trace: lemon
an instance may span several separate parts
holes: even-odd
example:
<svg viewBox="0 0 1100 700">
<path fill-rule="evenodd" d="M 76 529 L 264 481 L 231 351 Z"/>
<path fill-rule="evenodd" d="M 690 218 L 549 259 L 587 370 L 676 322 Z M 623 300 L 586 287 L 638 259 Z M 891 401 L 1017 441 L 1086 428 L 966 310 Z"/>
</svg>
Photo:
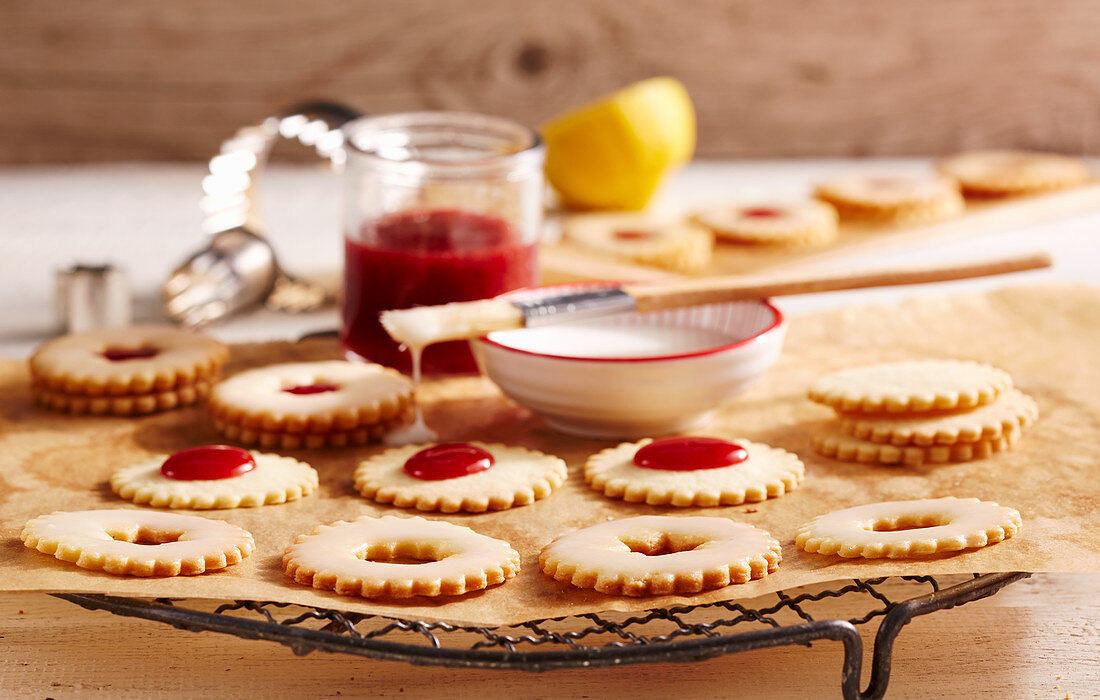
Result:
<svg viewBox="0 0 1100 700">
<path fill-rule="evenodd" d="M 689 161 L 695 149 L 696 127 L 693 105 L 683 84 L 673 78 L 659 77 L 635 83 L 597 101 L 570 111 L 551 120 L 540 128 L 546 144 L 546 176 L 568 208 L 640 210 L 649 202 L 667 172 Z"/>
</svg>

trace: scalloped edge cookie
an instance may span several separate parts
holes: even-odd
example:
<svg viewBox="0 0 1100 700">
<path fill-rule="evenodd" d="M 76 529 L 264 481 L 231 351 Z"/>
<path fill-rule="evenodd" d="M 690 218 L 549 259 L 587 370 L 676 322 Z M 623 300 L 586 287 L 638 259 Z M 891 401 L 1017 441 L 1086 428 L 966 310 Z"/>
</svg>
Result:
<svg viewBox="0 0 1100 700">
<path fill-rule="evenodd" d="M 1001 151 L 991 150 L 961 153 L 939 160 L 936 167 L 941 173 L 958 181 L 966 195 L 985 197 L 998 197 L 1046 192 L 1070 188 L 1087 183 L 1091 179 L 1087 165 L 1079 159 L 1051 153 L 1020 151 Z"/>
<path fill-rule="evenodd" d="M 410 422 L 412 418 L 410 411 L 405 414 L 393 420 L 368 425 L 349 431 L 333 431 L 325 433 L 302 433 L 270 432 L 245 428 L 233 423 L 228 423 L 215 419 L 214 424 L 215 428 L 228 439 L 240 444 L 268 449 L 297 450 L 295 449 L 339 448 L 364 445 L 382 440 L 387 433 Z"/>
<path fill-rule="evenodd" d="M 541 549 L 539 560 L 540 571 L 556 580 L 580 588 L 589 588 L 608 595 L 639 596 L 695 593 L 761 578 L 776 570 L 782 559 L 781 545 L 769 533 L 750 525 L 719 517 L 636 516 L 603 522 L 559 536 Z"/>
<path fill-rule="evenodd" d="M 569 217 L 563 225 L 563 234 L 566 239 L 584 248 L 632 262 L 685 273 L 699 272 L 710 266 L 714 244 L 714 237 L 709 229 L 681 220 L 651 217 L 640 214 L 588 214 Z M 619 232 L 637 234 L 636 238 L 618 238 Z"/>
<path fill-rule="evenodd" d="M 355 488 L 361 495 L 378 503 L 426 511 L 478 513 L 527 505 L 551 495 L 567 479 L 567 465 L 560 458 L 524 448 L 473 441 L 469 443 L 491 453 L 495 461 L 492 467 L 482 472 L 449 479 L 426 481 L 409 476 L 402 471 L 406 460 L 430 444 L 409 445 L 390 449 L 360 462 L 354 473 Z"/>
<path fill-rule="evenodd" d="M 213 339 L 195 332 L 168 326 L 141 325 L 101 329 L 61 336 L 48 341 L 37 348 L 29 360 L 29 368 L 35 385 L 54 395 L 101 397 L 106 396 L 125 397 L 164 393 L 205 382 L 209 385 L 216 382 L 229 356 L 229 347 Z M 158 347 L 161 351 L 156 356 L 115 362 L 105 359 L 101 353 L 116 348 Z"/>
<path fill-rule="evenodd" d="M 170 390 L 146 394 L 98 396 L 77 395 L 54 391 L 38 386 L 32 386 L 32 395 L 36 403 L 50 410 L 75 415 L 102 415 L 127 416 L 148 414 L 193 405 L 210 395 L 213 385 L 216 380 L 216 376 L 212 381 L 202 380 Z"/>
<path fill-rule="evenodd" d="M 1007 372 L 987 364 L 958 359 L 935 359 L 883 363 L 850 367 L 821 376 L 810 385 L 807 392 L 810 399 L 845 413 L 917 413 L 934 410 L 949 410 L 971 408 L 992 402 L 1003 392 L 1013 387 L 1012 378 Z"/>
<path fill-rule="evenodd" d="M 799 528 L 795 538 L 795 545 L 806 552 L 850 558 L 905 558 L 984 547 L 1011 537 L 1019 531 L 1022 521 L 1018 510 L 973 498 L 944 498 L 874 503 L 835 511 L 816 517 Z"/>
<path fill-rule="evenodd" d="M 914 445 L 924 447 L 994 440 L 1009 434 L 1016 433 L 1036 422 L 1039 412 L 1038 406 L 1033 398 L 1015 389 L 1009 389 L 998 396 L 995 401 L 961 412 L 926 414 L 877 416 L 873 415 L 841 414 L 839 424 L 841 430 L 861 440 L 898 446 Z"/>
<path fill-rule="evenodd" d="M 514 577 L 520 570 L 520 555 L 506 542 L 477 533 L 469 528 L 445 521 L 432 521 L 419 517 L 363 516 L 353 521 L 341 521 L 317 527 L 311 533 L 298 536 L 283 554 L 283 574 L 300 584 L 345 595 L 369 598 L 394 598 L 454 596 L 500 584 Z M 377 560 L 407 558 L 422 560 L 423 564 L 400 564 Z"/>
<path fill-rule="evenodd" d="M 234 426 L 240 435 L 352 434 L 363 428 L 393 421 L 403 416 L 413 403 L 413 386 L 410 380 L 395 370 L 375 364 L 333 360 L 314 362 L 283 363 L 246 370 L 223 381 L 214 388 L 210 398 L 210 408 L 217 425 Z M 339 386 L 337 390 L 305 395 L 286 393 L 285 388 L 330 383 Z M 245 442 L 273 446 L 261 441 L 229 435 Z"/>
<path fill-rule="evenodd" d="M 925 223 L 955 217 L 964 211 L 965 203 L 956 182 L 950 178 L 934 175 L 921 177 L 892 175 L 886 176 L 864 175 L 849 175 L 821 183 L 815 189 L 814 196 L 835 207 L 842 222 L 850 220 L 877 223 L 891 222 L 905 224 Z M 877 182 L 886 183 L 887 187 L 875 186 Z M 904 190 L 910 191 L 907 197 Z"/>
<path fill-rule="evenodd" d="M 37 517 L 27 522 L 20 536 L 25 546 L 88 570 L 101 570 L 112 574 L 143 577 L 160 576 L 195 575 L 224 568 L 240 562 L 255 550 L 252 534 L 226 522 L 193 515 L 129 509 L 109 509 L 53 513 Z M 157 544 L 140 544 L 135 541 L 145 538 L 164 541 Z"/>
<path fill-rule="evenodd" d="M 987 458 L 997 453 L 1009 450 L 1019 441 L 1020 432 L 1007 433 L 996 439 L 924 447 L 911 445 L 901 446 L 864 441 L 843 432 L 838 423 L 834 421 L 821 427 L 810 435 L 811 446 L 818 454 L 843 461 L 890 466 L 898 465 L 917 466 L 923 464 L 936 464 L 972 461 Z"/>
<path fill-rule="evenodd" d="M 822 245 L 835 240 L 838 234 L 838 214 L 833 206 L 823 201 L 809 200 L 803 202 L 771 203 L 750 203 L 744 202 L 705 210 L 695 213 L 691 218 L 695 223 L 712 231 L 719 241 L 750 245 L 800 247 Z M 753 210 L 771 210 L 780 212 L 780 216 L 761 218 L 751 216 Z"/>
<path fill-rule="evenodd" d="M 288 457 L 251 451 L 256 464 L 254 469 L 233 477 L 205 480 L 174 480 L 162 475 L 160 469 L 168 454 L 115 470 L 109 481 L 112 490 L 120 497 L 140 505 L 185 509 L 226 509 L 286 503 L 311 495 L 318 489 L 319 479 L 316 470 L 304 462 Z"/>
<path fill-rule="evenodd" d="M 738 438 L 728 439 L 747 450 L 749 456 L 745 461 L 723 468 L 686 471 L 667 471 L 637 467 L 632 461 L 634 453 L 654 440 L 648 438 L 608 448 L 589 457 L 584 468 L 585 481 L 593 489 L 609 497 L 631 502 L 642 502 L 652 505 L 670 505 L 680 507 L 707 507 L 736 505 L 779 497 L 797 487 L 804 478 L 804 465 L 797 455 L 778 448 Z"/>
</svg>

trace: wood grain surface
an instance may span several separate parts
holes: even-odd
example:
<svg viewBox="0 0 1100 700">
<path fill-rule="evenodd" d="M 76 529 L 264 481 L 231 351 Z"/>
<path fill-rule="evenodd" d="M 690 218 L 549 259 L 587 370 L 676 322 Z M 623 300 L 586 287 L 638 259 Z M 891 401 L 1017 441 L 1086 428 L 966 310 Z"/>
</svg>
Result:
<svg viewBox="0 0 1100 700">
<path fill-rule="evenodd" d="M 453 698 L 729 698 L 838 698 L 842 652 L 839 643 L 817 642 L 811 648 L 787 647 L 743 653 L 691 664 L 658 664 L 606 669 L 580 669 L 531 674 L 513 671 L 455 670 L 318 653 L 298 658 L 286 647 L 207 632 L 197 634 L 142 620 L 89 611 L 43 594 L 7 594 L 0 596 L 1 655 L 0 690 L 5 698 L 227 697 L 372 697 L 435 698 L 445 686 Z M 888 698 L 1085 698 L 1100 695 L 1100 666 L 1094 653 L 1100 641 L 1100 581 L 1096 575 L 1040 575 L 1010 586 L 992 598 L 918 618 L 903 629 L 896 644 Z M 864 630 L 864 647 L 869 651 L 874 627 Z"/>
<path fill-rule="evenodd" d="M 749 156 L 928 154 L 978 146 L 1010 145 L 1079 153 L 1100 149 L 1100 7 L 1090 0 L 1021 0 L 1008 6 L 995 0 L 899 0 L 891 2 L 788 0 L 766 3 L 747 0 L 532 0 L 472 0 L 468 2 L 349 0 L 306 3 L 289 0 L 186 0 L 175 3 L 41 0 L 0 3 L 0 162 L 20 163 L 134 159 L 201 159 L 236 128 L 304 98 L 332 97 L 376 113 L 416 109 L 466 109 L 504 115 L 532 124 L 631 81 L 663 73 L 683 79 L 698 105 L 701 156 Z"/>
</svg>

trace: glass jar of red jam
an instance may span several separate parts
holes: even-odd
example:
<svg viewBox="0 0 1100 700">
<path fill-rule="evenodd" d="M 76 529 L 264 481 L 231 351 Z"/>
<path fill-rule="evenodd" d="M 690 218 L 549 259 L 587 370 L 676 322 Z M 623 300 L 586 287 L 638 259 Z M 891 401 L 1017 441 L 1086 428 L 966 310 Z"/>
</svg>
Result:
<svg viewBox="0 0 1100 700">
<path fill-rule="evenodd" d="M 396 345 L 381 327 L 378 314 L 385 310 L 487 298 L 537 282 L 537 247 L 543 215 L 543 145 L 535 131 L 501 118 L 458 112 L 419 112 L 358 119 L 347 127 L 345 266 L 341 340 L 348 358 L 363 359 L 410 371 L 410 354 Z M 478 371 L 467 342 L 459 341 L 430 346 L 423 351 L 422 370 L 427 374 L 469 373 Z"/>
</svg>

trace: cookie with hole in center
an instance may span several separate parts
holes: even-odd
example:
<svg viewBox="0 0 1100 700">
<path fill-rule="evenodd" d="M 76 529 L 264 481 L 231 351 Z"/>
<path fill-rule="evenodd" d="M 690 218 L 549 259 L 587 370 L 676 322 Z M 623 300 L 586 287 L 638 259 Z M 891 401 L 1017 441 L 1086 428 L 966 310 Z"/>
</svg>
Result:
<svg viewBox="0 0 1100 700">
<path fill-rule="evenodd" d="M 835 207 L 841 220 L 882 224 L 908 224 L 925 223 L 954 217 L 962 213 L 965 205 L 957 183 L 949 178 L 940 176 L 852 175 L 820 183 L 815 190 L 815 196 Z"/>
<path fill-rule="evenodd" d="M 1022 521 L 1018 510 L 972 498 L 944 498 L 874 503 L 831 512 L 817 517 L 800 528 L 795 539 L 796 546 L 807 552 L 851 558 L 906 558 L 983 547 L 1011 537 L 1018 532 Z"/>
<path fill-rule="evenodd" d="M 706 228 L 681 220 L 633 214 L 590 214 L 571 217 L 565 222 L 563 232 L 566 239 L 583 248 L 623 260 L 685 273 L 701 272 L 710 265 L 714 242 L 713 236 Z"/>
<path fill-rule="evenodd" d="M 538 556 L 541 571 L 555 580 L 610 595 L 638 596 L 695 593 L 761 578 L 776 570 L 782 558 L 780 544 L 766 532 L 749 525 L 718 517 L 639 516 L 603 522 L 562 535 L 544 547 Z"/>
<path fill-rule="evenodd" d="M 39 404 L 52 410 L 74 414 L 91 414 L 130 415 L 151 413 L 193 404 L 208 395 L 220 376 L 229 355 L 228 346 L 201 334 L 168 326 L 145 325 L 100 329 L 62 336 L 46 342 L 35 351 L 29 361 L 33 395 Z"/>
<path fill-rule="evenodd" d="M 1090 180 L 1090 173 L 1085 163 L 1078 159 L 1055 154 L 1023 151 L 977 151 L 953 155 L 938 162 L 937 167 L 941 173 L 958 181 L 965 195 L 979 197 L 997 197 L 1032 194 L 1065 189 L 1085 184 Z"/>
<path fill-rule="evenodd" d="M 804 202 L 778 203 L 742 203 L 713 208 L 698 212 L 691 217 L 694 222 L 711 230 L 719 241 L 750 245 L 798 247 L 822 245 L 837 238 L 837 213 L 834 207 L 822 201 L 809 200 Z"/>
<path fill-rule="evenodd" d="M 389 430 L 406 421 L 413 401 L 413 382 L 394 370 L 374 364 L 339 361 L 321 361 L 271 365 L 241 372 L 218 385 L 211 394 L 210 405 L 216 428 L 231 439 L 244 444 L 291 449 L 302 447 L 343 446 L 363 444 L 380 438 Z"/>
</svg>

